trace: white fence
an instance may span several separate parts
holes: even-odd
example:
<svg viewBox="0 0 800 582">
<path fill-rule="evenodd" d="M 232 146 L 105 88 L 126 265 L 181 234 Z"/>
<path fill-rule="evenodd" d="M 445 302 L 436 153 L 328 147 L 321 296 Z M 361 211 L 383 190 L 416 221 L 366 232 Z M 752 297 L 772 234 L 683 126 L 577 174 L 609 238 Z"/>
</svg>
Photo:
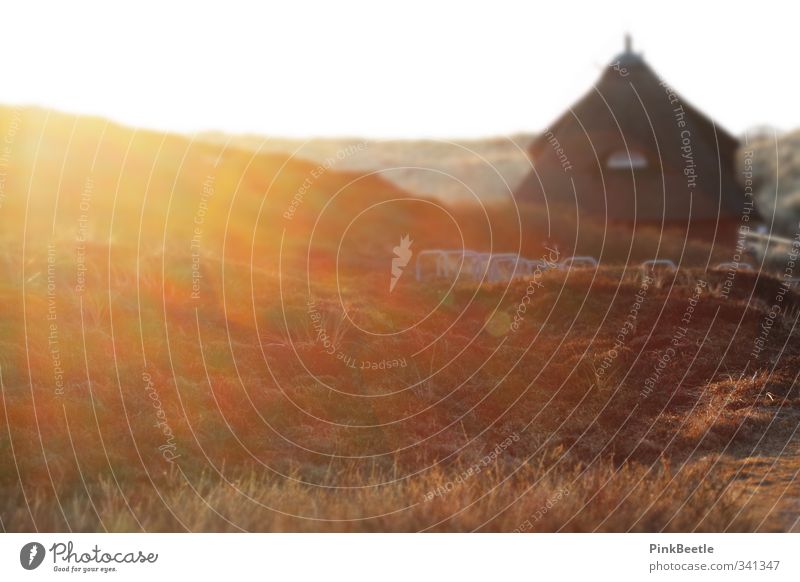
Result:
<svg viewBox="0 0 800 582">
<path fill-rule="evenodd" d="M 526 278 L 534 275 L 537 271 L 556 270 L 566 271 L 596 269 L 599 265 L 597 259 L 591 256 L 569 256 L 558 263 L 528 259 L 515 253 L 489 253 L 467 250 L 429 249 L 418 253 L 416 257 L 415 273 L 417 281 L 426 281 L 436 279 L 461 279 L 476 283 L 494 283 L 510 281 L 517 278 Z M 678 273 L 679 268 L 673 261 L 666 259 L 652 259 L 641 262 L 637 268 L 643 272 L 654 272 L 659 274 Z M 752 233 L 748 239 L 753 245 L 767 243 L 771 246 L 791 246 L 792 240 Z M 713 268 L 718 270 L 755 271 L 754 267 L 748 262 L 728 262 L 716 264 Z M 800 281 L 799 277 L 793 282 L 796 286 Z"/>
<path fill-rule="evenodd" d="M 535 272 L 551 269 L 593 269 L 598 267 L 597 260 L 592 257 L 584 256 L 569 257 L 557 265 L 543 260 L 528 259 L 515 253 L 485 253 L 469 250 L 428 249 L 417 254 L 415 272 L 417 281 L 422 281 L 439 278 L 455 279 L 464 277 L 468 281 L 494 283 L 532 276 Z"/>
</svg>

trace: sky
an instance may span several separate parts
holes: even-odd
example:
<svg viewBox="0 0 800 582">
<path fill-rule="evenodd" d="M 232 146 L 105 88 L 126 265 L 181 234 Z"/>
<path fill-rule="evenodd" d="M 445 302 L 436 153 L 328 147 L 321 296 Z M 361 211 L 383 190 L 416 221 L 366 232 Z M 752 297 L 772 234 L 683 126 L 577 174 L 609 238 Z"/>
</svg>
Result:
<svg viewBox="0 0 800 582">
<path fill-rule="evenodd" d="M 28 0 L 3 4 L 3 66 L 0 75 L 0 104 L 48 106 L 63 111 L 104 116 L 129 125 L 184 132 L 212 130 L 286 137 L 357 136 L 372 138 L 467 138 L 537 131 L 546 126 L 591 87 L 602 70 L 622 48 L 624 33 L 631 32 L 635 48 L 681 95 L 735 134 L 763 124 L 786 130 L 800 127 L 797 26 L 799 9 L 788 2 L 749 2 L 505 1 L 293 1 L 249 3 L 226 0 L 215 3 L 134 0 L 50 2 Z"/>
</svg>

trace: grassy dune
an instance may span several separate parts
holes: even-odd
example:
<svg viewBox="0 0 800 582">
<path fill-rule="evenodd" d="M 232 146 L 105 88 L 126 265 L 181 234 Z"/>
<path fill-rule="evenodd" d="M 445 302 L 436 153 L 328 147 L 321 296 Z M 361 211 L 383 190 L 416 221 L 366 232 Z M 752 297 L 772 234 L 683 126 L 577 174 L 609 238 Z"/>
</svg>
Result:
<svg viewBox="0 0 800 582">
<path fill-rule="evenodd" d="M 791 440 L 796 424 L 798 349 L 788 341 L 796 316 L 775 323 L 767 353 L 743 367 L 767 310 L 763 304 L 778 284 L 742 275 L 731 295 L 721 295 L 723 273 L 710 273 L 686 334 L 673 341 L 701 273 L 681 273 L 687 280 L 675 286 L 670 277 L 652 283 L 624 346 L 613 344 L 630 313 L 631 299 L 642 286 L 640 273 L 606 268 L 597 271 L 546 274 L 518 331 L 510 328 L 517 304 L 529 288 L 525 281 L 504 287 L 457 285 L 431 321 L 432 331 L 415 333 L 413 340 L 379 339 L 367 345 L 349 332 L 335 332 L 343 316 L 337 301 L 319 296 L 314 303 L 338 349 L 366 362 L 416 351 L 433 341 L 454 315 L 463 312 L 464 323 L 436 349 L 391 370 L 356 369 L 328 354 L 309 321 L 302 293 L 284 289 L 281 330 L 273 306 L 259 300 L 254 326 L 236 321 L 247 316 L 232 307 L 226 324 L 184 304 L 146 305 L 137 311 L 134 290 L 114 296 L 110 309 L 90 306 L 87 296 L 59 303 L 60 322 L 76 309 L 79 319 L 66 323 L 82 340 L 61 344 L 69 387 L 63 396 L 53 397 L 47 341 L 29 322 L 28 344 L 4 345 L 6 361 L 3 366 L 3 524 L 7 529 L 146 530 L 494 530 L 773 530 L 787 527 L 786 517 L 760 497 L 745 494 L 730 461 Z M 409 285 L 403 314 L 422 314 L 431 287 Z M 667 346 L 676 345 L 676 355 L 649 394 L 643 388 Z M 352 299 L 349 308 L 379 293 L 366 276 L 358 282 L 364 295 Z M 159 289 L 139 289 L 146 297 Z"/>
<path fill-rule="evenodd" d="M 729 260 L 729 249 L 684 241 L 680 233 L 638 230 L 634 243 L 602 224 L 576 225 L 569 212 L 499 205 L 447 207 L 414 198 L 385 179 L 271 154 L 265 154 L 32 110 L 2 110 L 0 133 L 13 138 L 3 159 L 0 354 L 0 526 L 7 531 L 55 530 L 466 531 L 785 530 L 798 518 L 795 498 L 780 492 L 796 469 L 797 386 L 796 294 L 766 274 L 709 270 L 718 260 Z M 479 285 L 465 279 L 415 282 L 412 262 L 389 292 L 392 247 L 408 233 L 415 252 L 436 246 L 518 251 L 534 259 L 552 247 L 561 255 L 586 252 L 602 259 L 599 270 L 554 271 L 509 284 Z M 626 266 L 655 256 L 672 258 L 682 265 L 676 276 Z M 768 484 L 753 476 L 759 469 L 781 477 Z"/>
</svg>

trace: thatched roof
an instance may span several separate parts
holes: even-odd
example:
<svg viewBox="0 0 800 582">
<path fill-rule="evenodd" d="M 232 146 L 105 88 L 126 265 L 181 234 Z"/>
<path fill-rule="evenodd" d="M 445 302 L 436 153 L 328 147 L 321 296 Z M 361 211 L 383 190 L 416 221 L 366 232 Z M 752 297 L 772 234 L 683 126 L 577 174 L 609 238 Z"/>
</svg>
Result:
<svg viewBox="0 0 800 582">
<path fill-rule="evenodd" d="M 517 190 L 516 195 L 519 201 L 560 202 L 578 206 L 580 214 L 620 221 L 648 223 L 702 221 L 738 221 L 744 204 L 744 193 L 736 178 L 735 156 L 739 141 L 693 107 L 661 81 L 640 55 L 633 52 L 628 41 L 625 51 L 612 62 L 592 89 L 535 140 L 530 149 L 534 169 Z"/>
</svg>

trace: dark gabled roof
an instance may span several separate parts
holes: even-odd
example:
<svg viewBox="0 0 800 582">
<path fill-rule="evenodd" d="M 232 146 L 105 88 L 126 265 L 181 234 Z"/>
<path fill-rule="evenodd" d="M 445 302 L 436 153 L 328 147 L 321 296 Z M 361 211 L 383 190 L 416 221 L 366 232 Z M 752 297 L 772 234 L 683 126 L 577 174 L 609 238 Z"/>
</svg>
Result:
<svg viewBox="0 0 800 582">
<path fill-rule="evenodd" d="M 529 149 L 534 169 L 518 189 L 516 196 L 521 200 L 539 199 L 577 205 L 580 212 L 616 220 L 649 222 L 730 219 L 740 217 L 744 201 L 744 193 L 736 178 L 735 156 L 739 143 L 737 139 L 718 126 L 660 80 L 640 55 L 627 50 L 611 63 L 591 90 L 535 140 Z M 611 169 L 606 160 L 613 154 L 646 158 L 647 166 L 642 168 Z"/>
</svg>

